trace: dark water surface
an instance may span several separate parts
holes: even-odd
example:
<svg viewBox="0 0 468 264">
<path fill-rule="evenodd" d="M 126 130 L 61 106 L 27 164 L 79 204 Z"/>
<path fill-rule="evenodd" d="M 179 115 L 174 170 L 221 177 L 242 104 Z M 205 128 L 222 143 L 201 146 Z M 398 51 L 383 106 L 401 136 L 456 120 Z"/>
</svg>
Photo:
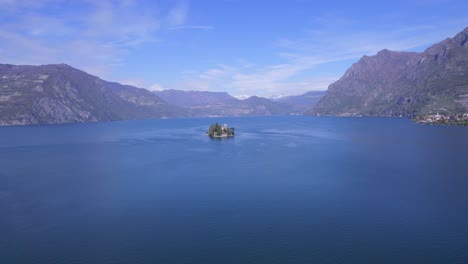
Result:
<svg viewBox="0 0 468 264">
<path fill-rule="evenodd" d="M 468 263 L 468 127 L 422 126 L 403 119 L 333 118 L 300 117 L 257 117 L 247 118 L 156 120 L 54 126 L 0 127 L 0 263 L 198 263 L 202 264 L 249 263 Z M 238 134 L 235 138 L 224 140 L 210 140 L 203 132 L 216 120 L 236 127 Z"/>
</svg>

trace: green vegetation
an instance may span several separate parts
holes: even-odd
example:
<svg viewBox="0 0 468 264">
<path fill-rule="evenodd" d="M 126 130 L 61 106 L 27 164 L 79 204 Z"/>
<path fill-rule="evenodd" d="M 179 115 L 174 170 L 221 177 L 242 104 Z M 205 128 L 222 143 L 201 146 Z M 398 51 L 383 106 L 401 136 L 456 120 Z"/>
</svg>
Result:
<svg viewBox="0 0 468 264">
<path fill-rule="evenodd" d="M 219 125 L 218 123 L 214 123 L 216 124 L 211 125 L 208 132 L 207 131 L 207 135 L 213 138 L 219 138 L 230 137 L 234 136 L 235 132 L 235 128 L 234 127 L 228 128 L 229 127 L 225 124 L 223 125 Z"/>
</svg>

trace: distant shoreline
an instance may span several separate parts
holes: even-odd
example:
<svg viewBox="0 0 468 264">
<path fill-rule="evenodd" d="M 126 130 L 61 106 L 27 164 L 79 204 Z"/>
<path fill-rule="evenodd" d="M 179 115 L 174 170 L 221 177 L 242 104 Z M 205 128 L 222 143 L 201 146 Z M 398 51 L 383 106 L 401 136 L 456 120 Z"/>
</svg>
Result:
<svg viewBox="0 0 468 264">
<path fill-rule="evenodd" d="M 158 118 L 136 119 L 117 120 L 105 121 L 78 122 L 54 123 L 23 124 L 10 124 L 0 123 L 0 128 L 34 127 L 42 127 L 51 126 L 49 127 L 58 126 L 87 125 L 109 124 L 113 123 L 133 121 L 137 122 L 146 121 L 153 121 L 162 120 L 166 121 L 177 120 L 189 120 L 198 119 L 202 120 L 209 119 L 213 119 L 213 117 L 173 117 L 169 118 Z M 413 123 L 421 125 L 432 125 L 455 126 L 468 126 L 468 125 L 459 124 L 441 123 L 431 123 L 421 122 L 415 119 L 409 117 L 389 116 L 369 116 L 365 115 L 357 116 L 324 115 L 317 116 L 313 115 L 278 115 L 262 116 L 223 116 L 223 118 L 253 118 L 260 117 L 264 118 L 285 117 L 305 117 L 312 118 L 316 117 L 331 118 L 377 118 L 406 119 L 413 121 Z"/>
</svg>

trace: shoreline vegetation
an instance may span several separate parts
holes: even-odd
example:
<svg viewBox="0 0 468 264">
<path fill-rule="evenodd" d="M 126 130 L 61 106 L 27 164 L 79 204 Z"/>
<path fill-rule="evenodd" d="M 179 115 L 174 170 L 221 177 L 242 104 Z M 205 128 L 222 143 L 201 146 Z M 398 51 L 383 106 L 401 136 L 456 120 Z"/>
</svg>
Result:
<svg viewBox="0 0 468 264">
<path fill-rule="evenodd" d="M 235 128 L 233 127 L 228 128 L 227 124 L 221 125 L 217 123 L 216 123 L 212 125 L 211 125 L 209 129 L 206 133 L 209 137 L 214 138 L 224 138 L 233 137 L 235 134 Z"/>
</svg>

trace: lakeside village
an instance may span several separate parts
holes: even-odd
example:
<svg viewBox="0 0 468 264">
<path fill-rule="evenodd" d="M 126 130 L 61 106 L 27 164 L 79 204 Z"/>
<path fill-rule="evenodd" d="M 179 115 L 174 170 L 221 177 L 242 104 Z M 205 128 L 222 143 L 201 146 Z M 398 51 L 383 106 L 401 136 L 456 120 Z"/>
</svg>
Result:
<svg viewBox="0 0 468 264">
<path fill-rule="evenodd" d="M 456 125 L 461 125 L 468 126 L 468 113 L 451 115 L 445 115 L 437 113 L 438 114 L 426 115 L 415 119 L 416 122 L 423 124 L 437 124 Z"/>
<path fill-rule="evenodd" d="M 228 128 L 227 124 L 221 125 L 217 124 L 219 123 L 214 123 L 216 124 L 211 125 L 208 132 L 206 134 L 212 138 L 222 138 L 233 137 L 235 134 L 235 128 L 233 127 Z"/>
</svg>

